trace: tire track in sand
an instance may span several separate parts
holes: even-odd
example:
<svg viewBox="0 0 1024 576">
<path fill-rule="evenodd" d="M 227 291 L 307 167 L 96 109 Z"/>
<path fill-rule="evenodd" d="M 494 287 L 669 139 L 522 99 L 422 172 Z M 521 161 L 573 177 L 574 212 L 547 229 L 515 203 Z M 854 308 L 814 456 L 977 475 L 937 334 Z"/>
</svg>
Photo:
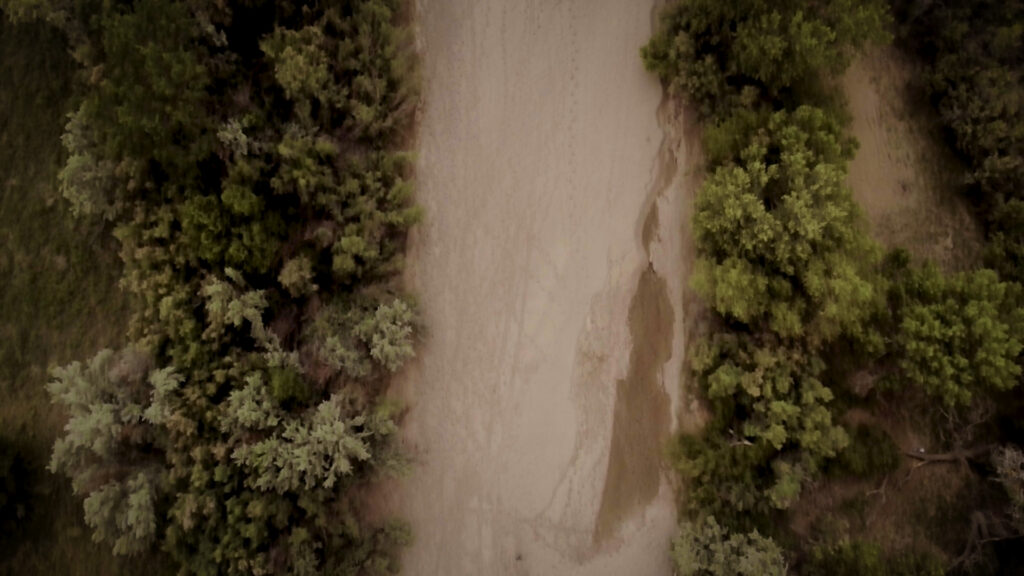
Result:
<svg viewBox="0 0 1024 576">
<path fill-rule="evenodd" d="M 390 508 L 412 524 L 416 542 L 402 556 L 406 575 L 549 574 L 670 574 L 667 547 L 675 526 L 674 493 L 661 474 L 634 507 L 617 516 L 598 543 L 594 537 L 608 470 L 618 382 L 627 376 L 633 339 L 629 325 L 631 301 L 645 270 L 657 268 L 667 294 L 659 309 L 670 316 L 671 368 L 678 373 L 682 346 L 680 265 L 671 265 L 682 230 L 681 204 L 670 194 L 658 201 L 664 218 L 650 259 L 641 238 L 664 135 L 658 120 L 661 86 L 643 70 L 638 51 L 650 35 L 653 0 L 420 0 L 417 9 L 425 85 L 419 135 L 418 198 L 427 216 L 410 237 L 407 282 L 420 299 L 428 335 L 395 392 L 409 407 L 402 431 L 403 442 L 415 460 L 412 475 L 395 488 Z M 661 402 L 678 397 L 675 378 L 665 378 Z M 639 439 L 660 454 L 662 437 Z"/>
</svg>

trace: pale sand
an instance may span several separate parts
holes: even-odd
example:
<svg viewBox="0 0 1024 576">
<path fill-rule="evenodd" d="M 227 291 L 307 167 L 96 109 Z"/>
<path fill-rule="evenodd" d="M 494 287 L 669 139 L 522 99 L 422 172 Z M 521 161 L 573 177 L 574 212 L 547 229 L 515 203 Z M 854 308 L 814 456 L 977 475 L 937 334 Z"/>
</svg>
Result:
<svg viewBox="0 0 1024 576">
<path fill-rule="evenodd" d="M 652 0 L 421 0 L 416 8 L 425 87 L 418 146 L 418 199 L 427 216 L 409 240 L 407 283 L 419 299 L 427 331 L 416 361 L 402 374 L 394 392 L 409 408 L 402 430 L 403 444 L 415 461 L 410 477 L 387 490 L 387 510 L 410 521 L 416 542 L 401 557 L 406 575 L 668 575 L 668 544 L 676 529 L 675 492 L 660 455 L 670 432 L 678 426 L 684 337 L 683 298 L 684 229 L 692 172 L 676 168 L 690 139 L 671 129 L 657 80 L 643 70 L 638 50 L 651 34 Z M 653 320 L 656 351 L 633 354 L 630 321 L 641 331 L 654 313 L 672 316 Z M 656 203 L 659 222 L 643 226 Z M 631 411 L 616 413 L 617 396 Z M 619 456 L 609 459 L 613 444 L 620 446 Z"/>
<path fill-rule="evenodd" d="M 957 188 L 963 177 L 963 168 L 942 143 L 940 130 L 927 102 L 922 97 L 913 95 L 909 83 L 914 73 L 908 60 L 892 46 L 873 50 L 853 63 L 842 81 L 852 114 L 852 132 L 861 145 L 851 165 L 849 181 L 855 198 L 863 210 L 875 238 L 890 247 L 902 246 L 919 258 L 932 260 L 949 270 L 972 267 L 980 256 L 981 234 Z"/>
</svg>

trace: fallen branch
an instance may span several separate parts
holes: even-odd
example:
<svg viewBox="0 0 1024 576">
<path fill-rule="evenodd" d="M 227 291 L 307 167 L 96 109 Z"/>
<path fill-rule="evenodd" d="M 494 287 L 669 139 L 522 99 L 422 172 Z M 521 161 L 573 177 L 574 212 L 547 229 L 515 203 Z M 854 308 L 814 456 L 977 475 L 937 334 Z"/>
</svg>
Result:
<svg viewBox="0 0 1024 576">
<path fill-rule="evenodd" d="M 969 449 L 963 449 L 950 452 L 935 454 L 910 451 L 905 451 L 904 454 L 908 457 L 926 462 L 954 462 L 975 459 L 990 452 L 992 448 L 990 444 Z"/>
<path fill-rule="evenodd" d="M 882 484 L 876 489 L 870 491 L 866 493 L 867 496 L 871 496 L 876 494 L 880 494 L 882 503 L 885 503 L 887 499 L 887 494 L 886 490 L 887 486 L 890 476 L 888 474 L 883 480 Z"/>
</svg>

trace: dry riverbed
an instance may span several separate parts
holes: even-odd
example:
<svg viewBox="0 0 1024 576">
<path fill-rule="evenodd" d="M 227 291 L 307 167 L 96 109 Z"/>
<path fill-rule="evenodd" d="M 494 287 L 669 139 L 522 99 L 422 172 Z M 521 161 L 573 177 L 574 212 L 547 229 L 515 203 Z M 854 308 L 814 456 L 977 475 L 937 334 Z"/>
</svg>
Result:
<svg viewBox="0 0 1024 576">
<path fill-rule="evenodd" d="M 694 181 L 695 138 L 677 128 L 682 114 L 663 103 L 659 82 L 643 70 L 638 48 L 650 37 L 655 2 L 628 0 L 504 1 L 498 0 L 420 0 L 417 12 L 425 88 L 418 145 L 418 200 L 427 214 L 410 239 L 407 282 L 419 298 L 427 330 L 418 358 L 401 378 L 394 392 L 408 407 L 401 438 L 414 463 L 410 477 L 388 488 L 388 508 L 411 522 L 416 541 L 403 555 L 404 575 L 570 574 L 670 575 L 667 549 L 675 527 L 675 492 L 662 453 L 671 432 L 687 420 L 679 386 L 690 308 L 684 307 L 685 263 L 692 255 L 685 224 Z"/>
</svg>

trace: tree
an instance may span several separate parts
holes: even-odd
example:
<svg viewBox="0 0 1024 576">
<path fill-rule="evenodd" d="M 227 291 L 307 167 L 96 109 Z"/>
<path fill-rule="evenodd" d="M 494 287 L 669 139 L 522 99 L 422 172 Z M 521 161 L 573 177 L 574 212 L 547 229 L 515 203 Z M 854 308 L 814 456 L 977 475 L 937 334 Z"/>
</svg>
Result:
<svg viewBox="0 0 1024 576">
<path fill-rule="evenodd" d="M 146 382 L 150 375 L 151 358 L 141 351 L 128 349 L 118 353 L 108 350 L 101 351 L 85 366 L 77 362 L 53 371 L 54 378 L 47 387 L 54 400 L 67 408 L 71 416 L 65 428 L 67 434 L 56 442 L 50 466 L 51 472 L 62 472 L 70 478 L 75 494 L 86 496 L 84 506 L 86 522 L 93 528 L 95 541 L 111 543 L 116 554 L 132 554 L 145 550 L 155 541 L 157 533 L 156 501 L 160 497 L 163 478 L 159 453 L 152 450 L 159 447 L 157 433 L 146 420 L 147 390 Z"/>
<path fill-rule="evenodd" d="M 299 30 L 292 30 L 279 28 L 260 42 L 260 46 L 274 66 L 274 77 L 283 90 L 286 98 L 296 103 L 299 118 L 309 119 L 314 99 L 328 105 L 342 98 L 342 89 L 335 83 L 331 73 L 325 48 L 327 41 L 321 27 L 313 25 L 304 27 Z"/>
<path fill-rule="evenodd" d="M 694 282 L 696 289 L 723 317 L 755 328 L 770 330 L 784 338 L 804 338 L 814 346 L 832 340 L 842 334 L 867 338 L 866 320 L 880 301 L 869 274 L 878 256 L 860 226 L 859 213 L 846 186 L 846 161 L 853 147 L 841 134 L 840 124 L 820 109 L 802 106 L 793 112 L 778 111 L 759 121 L 724 124 L 725 130 L 743 126 L 747 134 L 737 138 L 744 146 L 733 152 L 735 161 L 726 161 L 709 175 L 697 200 L 694 228 L 700 252 Z M 722 159 L 730 157 L 721 150 Z"/>
<path fill-rule="evenodd" d="M 134 3 L 131 10 L 123 11 L 107 8 L 100 14 L 102 33 L 101 45 L 95 48 L 103 54 L 102 66 L 92 70 L 97 77 L 82 105 L 81 113 L 91 120 L 89 124 L 99 146 L 99 158 L 117 161 L 126 157 L 151 159 L 160 169 L 151 172 L 143 163 L 134 163 L 135 167 L 147 170 L 129 175 L 139 188 L 147 181 L 168 173 L 181 180 L 198 178 L 197 163 L 211 150 L 213 139 L 209 130 L 207 86 L 211 80 L 195 41 L 195 30 L 187 5 L 171 0 L 141 0 Z"/>
<path fill-rule="evenodd" d="M 989 269 L 943 277 L 932 265 L 916 269 L 905 266 L 897 268 L 890 296 L 897 328 L 892 344 L 898 368 L 895 384 L 913 386 L 939 398 L 947 407 L 968 405 L 975 394 L 1010 389 L 1017 385 L 1022 372 L 1020 354 L 1024 346 L 1024 311 L 1020 309 L 1021 293 L 1019 285 L 999 281 L 997 274 Z"/>
<path fill-rule="evenodd" d="M 376 369 L 381 368 L 391 373 L 395 372 L 414 356 L 413 339 L 416 322 L 414 310 L 410 302 L 400 297 L 381 296 L 353 301 L 337 301 L 327 304 L 318 314 L 312 323 L 306 338 L 318 359 L 334 371 L 340 371 L 348 378 L 357 380 L 369 377 Z"/>
<path fill-rule="evenodd" d="M 273 491 L 284 494 L 319 488 L 330 489 L 356 475 L 356 470 L 364 466 L 374 456 L 373 448 L 397 430 L 393 420 L 393 405 L 382 404 L 371 413 L 352 416 L 351 402 L 337 394 L 299 418 L 288 418 L 277 432 L 254 443 L 241 443 L 232 453 L 231 458 L 246 470 L 245 483 L 258 491 Z M 246 428 L 232 428 L 231 433 L 240 435 Z M 389 464 L 378 461 L 377 466 Z"/>
<path fill-rule="evenodd" d="M 313 264 L 309 258 L 303 255 L 286 261 L 277 279 L 285 289 L 294 297 L 299 297 L 309 295 L 317 290 L 317 286 L 313 281 L 314 275 Z"/>
<path fill-rule="evenodd" d="M 824 364 L 815 354 L 798 348 L 789 348 L 738 334 L 720 333 L 699 344 L 691 360 L 697 381 L 715 415 L 700 436 L 684 438 L 677 454 L 679 468 L 690 481 L 688 498 L 694 505 L 730 520 L 738 513 L 766 514 L 774 509 L 787 509 L 796 500 L 805 484 L 812 479 L 826 459 L 836 456 L 848 443 L 846 432 L 833 421 L 828 405 L 834 396 L 821 380 Z"/>
<path fill-rule="evenodd" d="M 335 31 L 336 37 L 343 39 L 337 44 L 336 55 L 345 83 L 349 88 L 345 95 L 346 127 L 358 138 L 374 142 L 389 143 L 410 121 L 416 99 L 414 63 L 408 56 L 411 52 L 408 32 L 393 25 L 400 3 L 396 0 L 362 0 L 354 3 L 352 17 L 339 20 L 337 12 L 328 12 L 325 25 Z"/>
<path fill-rule="evenodd" d="M 405 363 L 415 355 L 412 338 L 416 319 L 412 306 L 405 300 L 396 298 L 390 302 L 379 304 L 372 316 L 367 316 L 353 331 L 369 348 L 370 356 L 388 371 L 393 373 L 398 371 Z"/>
<path fill-rule="evenodd" d="M 678 576 L 783 576 L 789 572 L 780 548 L 770 539 L 760 535 L 756 531 L 746 534 L 731 533 L 719 525 L 712 515 L 696 521 L 684 520 L 680 525 L 680 531 L 672 542 L 672 558 Z"/>
</svg>

